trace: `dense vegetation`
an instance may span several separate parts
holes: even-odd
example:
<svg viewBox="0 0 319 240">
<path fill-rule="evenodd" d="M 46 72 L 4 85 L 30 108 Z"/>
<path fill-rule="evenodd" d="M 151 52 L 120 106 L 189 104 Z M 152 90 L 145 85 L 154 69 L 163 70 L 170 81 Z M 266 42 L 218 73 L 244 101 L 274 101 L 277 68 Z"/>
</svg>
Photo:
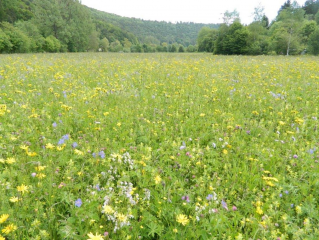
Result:
<svg viewBox="0 0 319 240">
<path fill-rule="evenodd" d="M 211 54 L 127 54 L 70 53 L 64 54 L 1 55 L 0 60 L 1 97 L 0 115 L 0 240 L 47 240 L 56 239 L 75 240 L 178 239 L 219 240 L 278 239 L 282 240 L 319 239 L 319 158 L 318 149 L 319 63 L 317 58 L 312 56 L 285 57 L 259 56 L 255 57 L 237 56 L 215 56 Z"/>
<path fill-rule="evenodd" d="M 163 22 L 149 21 L 122 17 L 112 14 L 101 12 L 84 6 L 77 0 L 0 0 L 0 53 L 49 52 L 72 52 L 95 51 L 99 50 L 117 52 L 121 51 L 128 52 L 143 52 L 168 51 L 172 52 L 195 51 L 195 46 L 198 33 L 203 26 L 218 27 L 218 25 L 210 25 L 190 23 L 179 23 L 175 24 Z"/>
<path fill-rule="evenodd" d="M 83 6 L 79 0 L 0 0 L 0 53 L 51 52 L 80 52 L 89 51 L 134 52 L 212 52 L 216 54 L 247 54 L 251 55 L 268 54 L 281 54 L 290 55 L 304 53 L 319 55 L 319 0 L 307 0 L 303 6 L 299 6 L 296 2 L 286 1 L 281 7 L 275 20 L 270 23 L 261 6 L 255 8 L 254 21 L 246 26 L 240 23 L 239 13 L 225 11 L 223 24 L 170 23 L 123 17 L 103 12 Z"/>
<path fill-rule="evenodd" d="M 218 30 L 205 27 L 200 30 L 198 37 L 198 51 L 214 52 L 216 54 L 247 54 L 251 55 L 268 54 L 279 54 L 290 55 L 304 53 L 310 53 L 315 55 L 319 54 L 319 0 L 307 0 L 304 6 L 300 7 L 296 2 L 292 2 L 288 0 L 281 7 L 275 20 L 269 24 L 269 20 L 264 14 L 262 8 L 255 8 L 255 14 L 254 21 L 247 26 L 242 25 L 236 12 L 229 13 L 225 16 L 225 20 Z"/>
</svg>

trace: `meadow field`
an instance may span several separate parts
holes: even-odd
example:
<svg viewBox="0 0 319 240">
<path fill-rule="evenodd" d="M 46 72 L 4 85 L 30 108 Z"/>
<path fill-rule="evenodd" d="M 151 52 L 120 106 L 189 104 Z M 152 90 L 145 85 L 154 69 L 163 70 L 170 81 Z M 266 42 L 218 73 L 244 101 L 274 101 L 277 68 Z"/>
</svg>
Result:
<svg viewBox="0 0 319 240">
<path fill-rule="evenodd" d="M 209 54 L 132 54 L 83 53 L 73 54 L 0 55 L 0 240 L 87 239 L 93 240 L 108 239 L 120 240 L 131 239 L 205 239 L 249 240 L 319 239 L 319 144 L 318 121 L 319 91 L 319 59 L 315 57 L 252 56 L 216 56 Z"/>
</svg>

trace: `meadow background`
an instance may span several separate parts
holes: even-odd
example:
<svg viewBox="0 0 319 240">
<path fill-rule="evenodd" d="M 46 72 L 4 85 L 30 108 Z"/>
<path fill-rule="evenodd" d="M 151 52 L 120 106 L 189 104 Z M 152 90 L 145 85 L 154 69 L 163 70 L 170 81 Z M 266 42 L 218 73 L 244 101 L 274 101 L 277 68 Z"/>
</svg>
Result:
<svg viewBox="0 0 319 240">
<path fill-rule="evenodd" d="M 69 54 L 0 55 L 0 240 L 27 239 L 233 239 L 318 239 L 319 204 L 318 131 L 318 95 L 319 63 L 317 57 L 217 56 L 209 54 L 164 54 L 67 53 Z"/>
</svg>

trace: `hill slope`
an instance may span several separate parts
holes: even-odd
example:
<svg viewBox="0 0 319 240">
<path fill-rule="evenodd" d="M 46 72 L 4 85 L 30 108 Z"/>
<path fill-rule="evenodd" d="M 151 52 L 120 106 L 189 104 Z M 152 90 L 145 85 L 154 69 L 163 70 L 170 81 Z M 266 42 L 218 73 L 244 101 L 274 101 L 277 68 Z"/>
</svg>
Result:
<svg viewBox="0 0 319 240">
<path fill-rule="evenodd" d="M 151 43 L 158 44 L 161 42 L 173 43 L 176 42 L 185 46 L 192 45 L 196 44 L 196 40 L 199 32 L 202 27 L 218 28 L 220 24 L 214 24 L 186 23 L 182 22 L 176 23 L 172 23 L 161 21 L 151 21 L 133 18 L 123 17 L 113 14 L 108 13 L 101 11 L 95 9 L 89 8 L 93 19 L 97 21 L 103 21 L 117 26 L 123 30 L 133 33 L 142 43 Z"/>
</svg>

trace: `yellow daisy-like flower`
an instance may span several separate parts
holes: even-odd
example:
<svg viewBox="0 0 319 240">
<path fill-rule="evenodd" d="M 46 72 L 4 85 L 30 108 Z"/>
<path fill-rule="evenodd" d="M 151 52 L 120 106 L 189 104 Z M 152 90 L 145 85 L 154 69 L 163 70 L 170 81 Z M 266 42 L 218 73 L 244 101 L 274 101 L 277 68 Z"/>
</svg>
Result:
<svg viewBox="0 0 319 240">
<path fill-rule="evenodd" d="M 178 216 L 177 214 L 176 221 L 184 226 L 188 224 L 189 222 L 189 220 L 187 216 L 183 214 L 179 214 Z"/>
<path fill-rule="evenodd" d="M 7 225 L 6 227 L 2 229 L 2 233 L 7 234 L 8 234 L 16 230 L 17 228 L 17 226 L 11 223 L 12 224 Z"/>
<path fill-rule="evenodd" d="M 28 192 L 28 186 L 27 186 L 23 184 L 21 186 L 17 186 L 17 189 L 18 191 L 23 193 Z"/>
<path fill-rule="evenodd" d="M 27 151 L 29 147 L 30 146 L 22 145 L 21 144 L 20 149 Z"/>
<path fill-rule="evenodd" d="M 10 158 L 6 159 L 6 161 L 7 164 L 12 164 L 16 162 L 17 161 L 13 158 Z"/>
<path fill-rule="evenodd" d="M 175 227 L 173 230 L 174 233 L 177 233 L 178 231 Z"/>
<path fill-rule="evenodd" d="M 45 166 L 39 166 L 35 167 L 35 170 L 40 172 L 41 171 L 42 171 L 47 167 Z"/>
<path fill-rule="evenodd" d="M 12 197 L 8 200 L 13 203 L 20 201 L 19 200 L 19 198 L 17 197 Z"/>
<path fill-rule="evenodd" d="M 103 208 L 102 212 L 106 214 L 110 214 L 114 213 L 114 211 L 112 207 L 108 205 L 104 205 Z"/>
<path fill-rule="evenodd" d="M 162 180 L 160 176 L 158 174 L 154 179 L 156 184 L 159 184 L 161 181 Z"/>
<path fill-rule="evenodd" d="M 53 144 L 49 143 L 47 143 L 45 147 L 47 148 L 45 149 L 54 149 L 55 147 Z"/>
<path fill-rule="evenodd" d="M 127 220 L 127 216 L 123 214 L 120 213 L 117 215 L 117 219 L 121 222 L 126 222 Z"/>
<path fill-rule="evenodd" d="M 5 240 L 5 238 L 4 237 L 0 235 L 0 240 Z"/>
<path fill-rule="evenodd" d="M 103 240 L 103 236 L 97 233 L 96 234 L 95 236 L 93 233 L 88 233 L 90 234 L 87 234 L 89 238 L 89 239 L 86 240 Z"/>
<path fill-rule="evenodd" d="M 37 156 L 37 153 L 35 152 L 30 152 L 28 151 L 26 152 L 28 156 L 32 157 Z"/>
<path fill-rule="evenodd" d="M 2 214 L 0 217 L 0 224 L 4 223 L 9 217 L 9 214 Z"/>
</svg>

